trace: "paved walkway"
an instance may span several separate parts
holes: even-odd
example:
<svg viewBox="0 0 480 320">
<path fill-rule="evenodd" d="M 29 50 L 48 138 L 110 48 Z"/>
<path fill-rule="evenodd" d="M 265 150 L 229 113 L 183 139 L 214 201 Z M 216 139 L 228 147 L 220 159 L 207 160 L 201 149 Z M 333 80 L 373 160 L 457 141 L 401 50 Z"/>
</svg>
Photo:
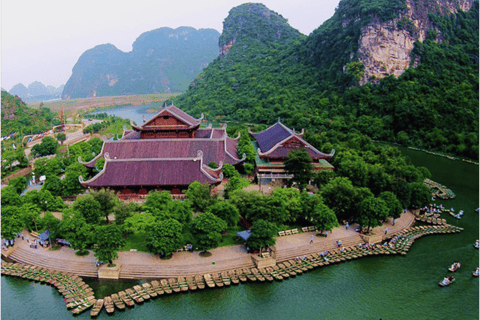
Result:
<svg viewBox="0 0 480 320">
<path fill-rule="evenodd" d="M 208 273 L 217 272 L 232 269 L 254 267 L 251 254 L 247 254 L 244 246 L 237 245 L 212 249 L 210 257 L 201 257 L 198 252 L 176 252 L 170 260 L 162 260 L 157 256 L 148 253 L 138 252 L 119 252 L 119 258 L 115 263 L 121 265 L 120 278 L 155 278 Z M 26 241 L 17 238 L 15 249 L 8 257 L 15 261 L 73 273 L 77 275 L 93 277 L 97 276 L 97 269 L 94 264 L 95 258 L 92 251 L 88 256 L 80 257 L 75 255 L 75 250 L 64 247 L 57 251 L 51 251 L 45 248 L 32 249 Z M 277 262 L 285 261 L 299 255 L 305 255 L 334 249 L 336 240 L 341 240 L 345 246 L 353 246 L 364 242 L 358 233 L 354 231 L 356 224 L 346 229 L 344 225 L 335 229 L 326 237 L 315 237 L 313 244 L 310 244 L 310 237 L 314 232 L 303 233 L 276 238 Z M 411 226 L 415 221 L 414 216 L 410 211 L 398 218 L 394 227 L 390 222 L 374 229 L 375 234 L 384 234 L 385 228 L 389 227 L 389 233 L 397 233 Z"/>
</svg>

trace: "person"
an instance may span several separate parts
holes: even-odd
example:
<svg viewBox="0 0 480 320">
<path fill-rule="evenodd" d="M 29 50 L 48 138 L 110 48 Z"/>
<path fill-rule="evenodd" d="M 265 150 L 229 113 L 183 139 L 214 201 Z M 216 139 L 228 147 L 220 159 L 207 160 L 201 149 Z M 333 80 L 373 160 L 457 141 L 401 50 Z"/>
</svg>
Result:
<svg viewBox="0 0 480 320">
<path fill-rule="evenodd" d="M 394 226 L 396 222 L 396 219 L 393 219 L 392 224 L 392 226 Z"/>
<path fill-rule="evenodd" d="M 248 246 L 246 247 L 247 253 L 250 253 L 250 248 Z"/>
<path fill-rule="evenodd" d="M 384 247 L 388 246 L 387 242 L 384 242 L 383 246 L 386 246 Z"/>
<path fill-rule="evenodd" d="M 30 237 L 26 236 L 27 243 L 29 243 L 29 238 Z"/>
<path fill-rule="evenodd" d="M 479 239 L 477 239 L 475 245 L 476 248 L 479 248 L 480 244 Z"/>
<path fill-rule="evenodd" d="M 325 235 L 326 238 L 328 234 L 328 231 L 325 231 L 324 235 Z"/>
<path fill-rule="evenodd" d="M 346 226 L 346 230 L 348 230 L 349 224 L 347 221 Z"/>
<path fill-rule="evenodd" d="M 344 252 L 345 252 L 345 247 L 342 247 L 341 251 Z"/>
<path fill-rule="evenodd" d="M 385 231 L 385 236 L 388 232 L 388 228 L 386 228 Z"/>
<path fill-rule="evenodd" d="M 449 282 L 451 282 L 455 279 L 453 278 L 455 277 L 451 276 L 448 278 Z"/>
<path fill-rule="evenodd" d="M 315 236 L 311 235 L 310 240 L 310 244 L 313 243 L 314 237 Z"/>
<path fill-rule="evenodd" d="M 449 282 L 448 278 L 444 278 L 441 283 L 444 287 L 445 286 L 449 284 Z"/>
<path fill-rule="evenodd" d="M 475 276 L 479 276 L 480 271 L 478 267 L 477 267 L 475 271 L 474 270 L 474 274 Z"/>
</svg>

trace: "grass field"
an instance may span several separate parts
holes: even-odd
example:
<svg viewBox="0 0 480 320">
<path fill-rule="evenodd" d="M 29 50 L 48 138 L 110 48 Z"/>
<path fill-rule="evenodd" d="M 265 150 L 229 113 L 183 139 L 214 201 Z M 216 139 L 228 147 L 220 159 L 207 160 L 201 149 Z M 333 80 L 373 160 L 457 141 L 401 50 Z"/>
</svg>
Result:
<svg viewBox="0 0 480 320">
<path fill-rule="evenodd" d="M 96 97 L 57 101 L 43 102 L 43 106 L 48 108 L 55 112 L 59 112 L 63 104 L 65 111 L 69 110 L 86 109 L 111 106 L 114 105 L 129 105 L 127 104 L 136 105 L 147 104 L 161 101 L 165 101 L 172 97 L 179 95 L 180 93 L 159 94 L 128 95 L 122 96 Z M 32 102 L 27 104 L 29 107 L 38 108 L 42 102 Z"/>
</svg>

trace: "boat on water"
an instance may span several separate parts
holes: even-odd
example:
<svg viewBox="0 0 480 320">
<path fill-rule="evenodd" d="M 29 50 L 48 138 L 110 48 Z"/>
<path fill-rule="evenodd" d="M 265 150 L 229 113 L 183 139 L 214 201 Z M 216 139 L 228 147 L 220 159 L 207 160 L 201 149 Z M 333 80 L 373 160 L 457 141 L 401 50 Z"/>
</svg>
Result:
<svg viewBox="0 0 480 320">
<path fill-rule="evenodd" d="M 439 283 L 440 286 L 444 287 L 449 285 L 455 281 L 455 278 L 453 276 L 449 276 L 451 277 L 445 278 L 440 282 Z"/>
<path fill-rule="evenodd" d="M 479 277 L 480 273 L 480 268 L 476 267 L 478 268 L 471 274 L 475 277 Z"/>
<path fill-rule="evenodd" d="M 454 263 L 453 263 L 451 267 L 448 270 L 452 272 L 456 272 L 461 266 L 461 263 L 457 262 L 456 262 Z"/>
<path fill-rule="evenodd" d="M 452 211 L 450 211 L 450 215 L 457 219 L 461 219 L 461 217 L 460 213 L 458 214 L 456 214 Z"/>
<path fill-rule="evenodd" d="M 474 246 L 477 250 L 478 248 L 479 250 L 480 244 L 479 240 L 477 240 Z"/>
</svg>

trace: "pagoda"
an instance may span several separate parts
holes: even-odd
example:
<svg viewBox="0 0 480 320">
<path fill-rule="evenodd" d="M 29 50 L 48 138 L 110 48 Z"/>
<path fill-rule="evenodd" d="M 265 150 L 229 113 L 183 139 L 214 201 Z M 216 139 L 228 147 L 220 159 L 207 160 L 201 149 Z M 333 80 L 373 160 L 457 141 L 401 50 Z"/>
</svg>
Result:
<svg viewBox="0 0 480 320">
<path fill-rule="evenodd" d="M 224 164 L 241 165 L 245 159 L 245 154 L 242 159 L 237 156 L 237 143 L 239 136 L 234 139 L 228 137 L 225 126 L 218 128 L 199 128 L 203 118 L 195 119 L 175 106 L 171 105 L 160 110 L 160 112 L 140 126 L 132 125 L 132 130 L 125 130 L 121 139 L 117 141 L 105 141 L 99 154 L 89 162 L 78 161 L 89 168 L 94 168 L 97 160 L 101 158 L 105 159 L 104 167 L 97 175 L 85 182 L 80 175 L 79 180 L 83 186 L 94 189 L 107 188 L 119 193 L 120 198 L 144 197 L 150 190 L 169 190 L 174 198 L 182 198 L 181 194 L 194 181 L 216 185 L 220 184 L 223 178 L 222 168 Z M 207 165 L 213 162 L 218 166 L 215 170 Z"/>
<path fill-rule="evenodd" d="M 303 139 L 304 130 L 298 133 L 283 124 L 279 121 L 262 132 L 256 133 L 249 130 L 250 135 L 257 141 L 253 143 L 257 151 L 256 160 L 257 172 L 259 179 L 289 179 L 292 177 L 286 173 L 284 167 L 284 163 L 287 159 L 289 154 L 292 150 L 305 149 L 312 159 L 312 163 L 314 170 L 327 169 L 335 169 L 329 162 L 335 153 L 335 150 L 332 149 L 331 153 L 327 154 L 318 150 Z"/>
</svg>

